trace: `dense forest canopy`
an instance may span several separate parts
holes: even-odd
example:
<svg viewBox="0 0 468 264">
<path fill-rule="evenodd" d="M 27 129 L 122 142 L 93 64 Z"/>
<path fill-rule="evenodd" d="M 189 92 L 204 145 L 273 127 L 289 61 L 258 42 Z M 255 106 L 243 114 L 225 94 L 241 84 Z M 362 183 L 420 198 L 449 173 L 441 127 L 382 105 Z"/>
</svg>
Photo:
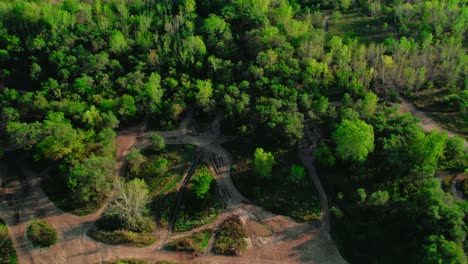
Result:
<svg viewBox="0 0 468 264">
<path fill-rule="evenodd" d="M 115 138 L 117 129 L 140 122 L 146 116 L 157 129 L 173 129 L 187 111 L 194 110 L 197 116 L 205 117 L 223 113 L 225 130 L 240 135 L 261 135 L 273 145 L 292 147 L 304 137 L 304 129 L 311 124 L 320 131 L 322 139 L 314 155 L 329 193 L 337 197 L 331 199 L 337 231 L 335 235 L 345 257 L 355 263 L 466 263 L 466 221 L 467 203 L 455 201 L 442 190 L 433 174 L 442 169 L 464 170 L 468 164 L 463 140 L 437 132 L 425 133 L 411 115 L 399 115 L 392 103 L 398 103 L 400 93 L 411 97 L 434 89 L 444 95 L 436 103 L 454 113 L 454 119 L 461 120 L 463 132 L 468 130 L 468 103 L 466 37 L 468 10 L 465 2 L 454 0 L 411 1 L 349 0 L 330 1 L 302 0 L 200 0 L 161 1 L 141 0 L 37 1 L 12 0 L 0 2 L 0 77 L 1 141 L 0 154 L 17 149 L 27 150 L 36 160 L 55 161 L 77 206 L 100 201 L 108 195 L 112 185 L 111 175 L 115 157 Z M 382 22 L 396 37 L 381 42 L 363 43 L 356 34 L 332 35 L 325 27 L 333 10 L 333 20 L 351 10 Z M 258 154 L 258 171 L 271 170 L 269 152 Z"/>
</svg>

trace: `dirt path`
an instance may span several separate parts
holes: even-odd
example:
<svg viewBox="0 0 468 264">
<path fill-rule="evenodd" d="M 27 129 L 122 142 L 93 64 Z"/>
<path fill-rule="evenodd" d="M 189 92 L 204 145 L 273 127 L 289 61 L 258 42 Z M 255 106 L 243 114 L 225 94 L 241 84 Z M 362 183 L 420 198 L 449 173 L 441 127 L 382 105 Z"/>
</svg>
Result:
<svg viewBox="0 0 468 264">
<path fill-rule="evenodd" d="M 447 130 L 440 125 L 425 113 L 422 111 L 418 109 L 409 101 L 405 98 L 401 96 L 400 95 L 400 100 L 401 100 L 399 112 L 402 113 L 410 113 L 421 120 L 420 125 L 423 129 L 424 131 L 429 132 L 435 129 L 440 130 L 438 131 L 446 132 L 450 138 L 457 136 L 461 138 L 463 138 L 463 137 L 456 133 Z M 465 139 L 465 147 L 468 151 L 468 143 Z"/>
<path fill-rule="evenodd" d="M 452 180 L 451 187 L 451 192 L 455 199 L 459 201 L 461 201 L 465 200 L 465 198 L 462 192 L 457 188 L 457 184 L 467 178 L 468 178 L 468 174 L 464 173 L 460 173 Z"/>
<path fill-rule="evenodd" d="M 332 11 L 327 11 L 325 15 L 324 14 L 323 30 L 323 31 L 327 32 L 329 28 L 329 20 L 332 14 Z"/>
<path fill-rule="evenodd" d="M 200 257 L 187 253 L 160 250 L 161 241 L 145 248 L 137 248 L 121 246 L 112 246 L 97 242 L 87 237 L 86 232 L 102 214 L 104 207 L 89 216 L 79 217 L 61 211 L 50 202 L 40 187 L 39 181 L 41 175 L 27 169 L 24 170 L 30 185 L 30 192 L 21 205 L 23 210 L 19 224 L 15 220 L 15 211 L 4 201 L 0 203 L 0 217 L 5 219 L 9 227 L 11 236 L 17 249 L 20 263 L 98 263 L 123 258 L 143 258 L 157 261 L 164 260 L 181 262 L 214 263 L 292 263 L 300 262 L 315 263 L 345 263 L 328 235 L 329 221 L 327 201 L 322 201 L 321 221 L 325 223 L 318 226 L 306 223 L 300 224 L 286 217 L 272 214 L 252 204 L 236 190 L 230 176 L 230 169 L 233 163 L 231 155 L 220 144 L 228 139 L 219 134 L 219 120 L 213 123 L 211 131 L 195 136 L 191 135 L 190 118 L 185 119 L 177 130 L 159 133 L 166 139 L 166 144 L 193 144 L 199 146 L 205 154 L 205 159 L 215 174 L 220 190 L 220 195 L 226 206 L 226 211 L 214 222 L 186 233 L 184 235 L 206 228 L 216 229 L 226 217 L 237 215 L 244 222 L 249 234 L 249 250 L 243 255 L 236 258 L 212 255 L 208 252 Z M 46 249 L 33 249 L 25 237 L 25 233 L 29 220 L 35 217 L 45 219 L 59 232 L 58 244 Z M 149 144 L 148 137 L 150 133 L 141 128 L 119 132 L 117 140 L 118 148 L 116 173 L 121 173 L 125 165 L 124 157 L 132 146 L 143 147 Z M 304 159 L 312 178 L 318 180 L 311 160 Z M 19 193 L 21 188 L 17 186 L 12 192 Z M 318 186 L 319 192 L 324 194 L 323 189 Z M 327 196 L 320 195 L 321 200 Z M 176 235 L 171 238 L 181 237 Z M 301 155 L 307 156 L 305 152 Z"/>
</svg>

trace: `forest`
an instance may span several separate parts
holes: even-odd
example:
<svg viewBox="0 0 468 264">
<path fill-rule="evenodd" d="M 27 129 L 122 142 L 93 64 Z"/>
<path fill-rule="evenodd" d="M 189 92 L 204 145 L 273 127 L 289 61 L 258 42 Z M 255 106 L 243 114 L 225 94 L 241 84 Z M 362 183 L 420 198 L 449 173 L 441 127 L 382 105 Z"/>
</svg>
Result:
<svg viewBox="0 0 468 264">
<path fill-rule="evenodd" d="M 135 244 L 140 245 L 155 242 L 143 234 L 140 240 L 120 232 L 149 233 L 170 223 L 169 206 L 177 197 L 164 195 L 182 179 L 173 172 L 186 169 L 198 154 L 189 146 L 172 148 L 160 137 L 152 136 L 150 150 L 133 149 L 127 156 L 129 167 L 121 181 L 114 178 L 114 169 L 119 163 L 117 137 L 124 130 L 144 122 L 154 131 L 175 130 L 186 115 L 193 113 L 194 118 L 205 122 L 221 115 L 221 134 L 236 137 L 234 143 L 223 145 L 234 153 L 233 182 L 243 195 L 268 210 L 301 221 L 317 219 L 319 205 L 310 188 L 297 187 L 313 185 L 294 153 L 305 141 L 314 146 L 312 157 L 328 198 L 331 214 L 331 235 L 341 255 L 350 263 L 467 263 L 468 179 L 461 182 L 464 199 L 455 199 L 440 174 L 468 174 L 468 78 L 467 34 L 468 8 L 464 1 L 454 0 L 162 0 L 62 0 L 7 0 L 0 3 L 0 159 L 8 161 L 15 155 L 26 155 L 36 167 L 53 167 L 41 184 L 49 198 L 61 208 L 80 214 L 92 213 L 105 203 L 117 188 L 117 194 L 96 226 L 104 230 L 110 226 Z M 217 184 L 207 167 L 196 168 L 183 202 L 175 230 L 186 231 L 212 221 L 223 209 L 216 197 Z M 404 101 L 411 104 L 437 122 L 444 130 L 425 130 L 420 125 L 420 119 L 399 109 Z M 218 251 L 225 253 L 229 239 L 222 237 L 214 241 Z M 244 249 L 243 231 L 239 231 L 234 254 Z M 110 234 L 100 230 L 91 232 L 100 239 Z M 238 219 L 222 224 L 240 229 Z M 210 238 L 202 232 L 191 240 Z M 156 225 L 151 221 L 154 213 L 161 219 Z M 308 142 L 311 132 L 316 142 Z M 151 178 L 153 174 L 162 175 L 160 179 Z M 174 242 L 171 247 L 186 247 Z M 293 196 L 288 190 L 299 190 Z M 269 189 L 278 195 L 268 195 Z M 134 211 L 121 212 L 131 207 Z M 288 198 L 293 206 L 288 208 Z"/>
</svg>

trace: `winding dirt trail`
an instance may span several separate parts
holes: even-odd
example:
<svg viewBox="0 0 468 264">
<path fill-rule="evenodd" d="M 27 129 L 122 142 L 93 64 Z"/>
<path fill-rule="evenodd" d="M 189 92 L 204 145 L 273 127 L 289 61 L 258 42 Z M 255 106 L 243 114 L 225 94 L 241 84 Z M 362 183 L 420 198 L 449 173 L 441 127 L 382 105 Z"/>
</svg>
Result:
<svg viewBox="0 0 468 264">
<path fill-rule="evenodd" d="M 399 112 L 402 113 L 410 113 L 421 120 L 420 124 L 419 124 L 424 131 L 429 132 L 435 129 L 440 130 L 438 131 L 446 132 L 450 139 L 451 138 L 457 136 L 463 139 L 464 138 L 460 135 L 456 133 L 449 131 L 444 128 L 425 113 L 422 111 L 418 109 L 409 101 L 405 98 L 401 96 L 400 95 L 400 100 L 401 100 Z M 464 144 L 466 149 L 468 150 L 468 142 L 464 139 Z"/>
<path fill-rule="evenodd" d="M 305 150 L 301 153 L 304 163 L 317 186 L 321 198 L 322 211 L 320 220 L 322 224 L 298 223 L 287 217 L 272 214 L 252 204 L 236 190 L 229 175 L 233 162 L 230 154 L 220 144 L 230 139 L 220 135 L 218 118 L 212 125 L 212 131 L 195 136 L 190 129 L 190 117 L 185 119 L 177 130 L 159 133 L 165 138 L 167 144 L 194 144 L 201 148 L 204 153 L 205 161 L 209 164 L 217 179 L 221 197 L 226 205 L 226 212 L 220 215 L 214 222 L 186 233 L 174 235 L 172 239 L 206 228 L 216 229 L 219 224 L 229 216 L 236 215 L 244 222 L 249 234 L 249 251 L 237 258 L 211 255 L 208 249 L 205 254 L 198 256 L 189 253 L 164 251 L 160 249 L 162 241 L 145 248 L 137 248 L 122 246 L 112 246 L 97 242 L 86 236 L 86 232 L 101 215 L 105 207 L 90 215 L 81 217 L 65 213 L 51 203 L 40 187 L 40 175 L 26 168 L 23 168 L 30 186 L 28 196 L 21 201 L 22 212 L 19 223 L 15 219 L 15 211 L 3 199 L 0 205 L 0 215 L 7 223 L 19 257 L 19 263 L 99 263 L 124 258 L 140 258 L 158 261 L 165 260 L 180 262 L 211 263 L 294 263 L 298 262 L 315 263 L 346 263 L 341 257 L 333 242 L 328 236 L 329 224 L 329 212 L 326 197 L 316 174 L 310 155 Z M 46 249 L 34 249 L 24 235 L 30 218 L 42 218 L 49 222 L 59 233 L 58 244 Z M 118 147 L 117 155 L 116 176 L 125 168 L 125 154 L 134 146 L 141 148 L 150 144 L 148 137 L 151 133 L 145 132 L 145 128 L 140 127 L 118 133 L 117 141 Z M 11 192 L 21 193 L 21 187 L 17 186 Z M 163 231 L 158 236 L 163 237 Z"/>
</svg>

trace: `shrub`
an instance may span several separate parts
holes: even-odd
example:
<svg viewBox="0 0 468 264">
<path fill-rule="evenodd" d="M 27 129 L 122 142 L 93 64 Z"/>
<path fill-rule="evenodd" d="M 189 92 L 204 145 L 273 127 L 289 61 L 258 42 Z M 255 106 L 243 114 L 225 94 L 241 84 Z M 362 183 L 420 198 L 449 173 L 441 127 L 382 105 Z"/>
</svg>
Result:
<svg viewBox="0 0 468 264">
<path fill-rule="evenodd" d="M 48 247 L 56 243 L 57 241 L 57 231 L 51 226 L 46 222 L 43 220 L 33 220 L 29 226 L 27 230 L 27 235 L 28 237 L 35 246 L 44 247 Z"/>
<path fill-rule="evenodd" d="M 217 235 L 214 242 L 213 249 L 216 254 L 219 254 L 235 256 L 239 255 L 245 250 L 247 245 L 245 239 L 247 235 L 242 223 L 238 217 L 233 217 L 224 221 L 221 225 Z"/>
<path fill-rule="evenodd" d="M 296 184 L 299 184 L 304 183 L 305 179 L 305 175 L 306 175 L 304 167 L 296 165 L 293 165 L 290 169 L 289 173 L 289 177 L 288 179 L 292 182 Z"/>
<path fill-rule="evenodd" d="M 150 137 L 151 142 L 152 146 L 155 151 L 160 151 L 164 149 L 166 145 L 165 146 L 165 142 L 164 138 L 161 135 L 157 134 L 152 134 Z"/>
<path fill-rule="evenodd" d="M 193 185 L 192 188 L 197 198 L 201 199 L 205 198 L 209 191 L 214 178 L 211 172 L 207 167 L 204 167 L 198 171 L 194 176 L 192 180 Z"/>
<path fill-rule="evenodd" d="M 200 232 L 192 234 L 191 236 L 185 237 L 169 242 L 166 246 L 166 248 L 170 250 L 181 251 L 197 252 L 201 252 L 206 249 L 207 246 L 211 236 L 211 230 L 205 230 Z"/>
<path fill-rule="evenodd" d="M 11 240 L 8 235 L 9 235 L 8 229 L 2 219 L 0 219 L 0 264 L 16 264 L 17 262 L 17 257 L 15 249 Z"/>
<path fill-rule="evenodd" d="M 156 241 L 156 237 L 154 235 L 134 233 L 134 232 L 123 230 L 118 230 L 111 232 L 100 231 L 94 230 L 89 230 L 88 235 L 94 239 L 105 243 L 114 245 L 125 244 L 130 244 L 138 247 L 142 247 L 147 246 L 152 244 Z"/>
</svg>

